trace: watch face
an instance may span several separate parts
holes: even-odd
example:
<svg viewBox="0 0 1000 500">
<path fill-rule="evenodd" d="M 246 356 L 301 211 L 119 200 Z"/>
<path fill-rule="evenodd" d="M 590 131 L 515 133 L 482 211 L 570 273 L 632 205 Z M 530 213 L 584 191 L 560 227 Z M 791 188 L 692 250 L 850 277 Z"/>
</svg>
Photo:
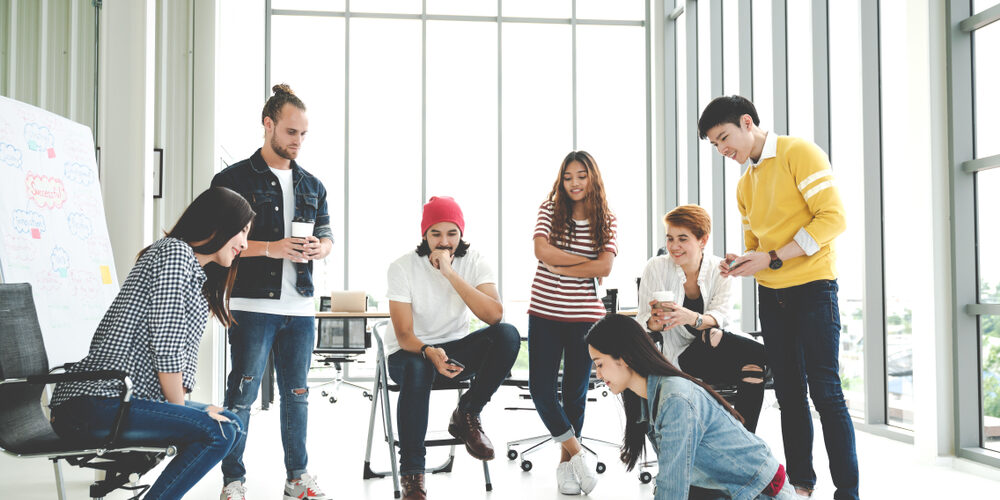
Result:
<svg viewBox="0 0 1000 500">
<path fill-rule="evenodd" d="M 773 260 L 769 263 L 769 265 L 770 269 L 775 270 L 776 270 L 780 269 L 783 263 L 783 261 L 777 259 Z"/>
</svg>

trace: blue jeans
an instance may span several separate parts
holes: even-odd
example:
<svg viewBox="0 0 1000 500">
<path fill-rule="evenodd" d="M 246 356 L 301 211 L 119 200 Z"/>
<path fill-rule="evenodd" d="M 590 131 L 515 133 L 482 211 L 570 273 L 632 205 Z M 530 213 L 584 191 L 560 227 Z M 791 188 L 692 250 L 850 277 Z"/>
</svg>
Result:
<svg viewBox="0 0 1000 500">
<path fill-rule="evenodd" d="M 242 460 L 248 431 L 251 405 L 256 401 L 269 353 L 273 347 L 277 386 L 280 397 L 280 423 L 286 473 L 289 480 L 296 479 L 306 472 L 308 458 L 306 448 L 308 409 L 308 394 L 307 379 L 315 337 L 314 317 L 308 316 L 287 316 L 240 311 L 231 311 L 236 323 L 229 328 L 228 335 L 231 350 L 232 368 L 228 376 L 224 406 L 238 416 L 245 436 L 222 461 L 224 484 L 234 481 L 245 482 L 246 469 Z"/>
<path fill-rule="evenodd" d="M 452 380 L 466 380 L 475 377 L 469 388 L 459 400 L 458 409 L 478 415 L 506 378 L 517 357 L 520 346 L 520 337 L 516 328 L 510 324 L 499 323 L 472 333 L 460 339 L 435 346 L 444 349 L 448 357 L 461 362 L 466 368 Z M 399 397 L 397 403 L 397 421 L 400 450 L 400 470 L 402 475 L 424 473 L 426 448 L 424 442 L 428 424 L 429 402 L 432 385 L 439 375 L 433 364 L 421 355 L 401 350 L 388 356 L 388 369 L 390 377 L 400 386 Z"/>
<path fill-rule="evenodd" d="M 843 395 L 839 373 L 839 341 L 841 328 L 836 281 L 821 280 L 783 289 L 759 288 L 759 312 L 767 360 L 773 371 L 774 388 L 780 406 L 782 433 L 789 481 L 796 486 L 813 488 L 817 480 L 812 461 L 813 426 L 807 399 L 807 389 L 819 414 L 833 482 L 836 488 L 834 499 L 859 499 L 859 476 L 853 424 Z"/>
<path fill-rule="evenodd" d="M 207 405 L 189 401 L 182 405 L 133 398 L 122 431 L 119 446 L 176 446 L 178 451 L 147 492 L 143 499 L 179 499 L 216 465 L 243 436 L 236 415 L 228 411 L 221 412 L 231 422 L 220 422 L 211 418 L 205 410 Z M 81 396 L 72 398 L 52 408 L 53 428 L 60 437 L 85 441 L 102 440 L 108 436 L 120 404 L 117 398 Z"/>
<path fill-rule="evenodd" d="M 573 437 L 580 438 L 582 430 L 586 400 L 592 367 L 592 360 L 584 337 L 594 323 L 586 322 L 565 322 L 551 320 L 529 315 L 529 333 L 528 337 L 529 359 L 529 390 L 535 407 L 543 423 L 556 442 L 563 442 Z M 563 364 L 561 389 L 562 395 L 562 406 L 558 402 L 560 360 Z"/>
</svg>

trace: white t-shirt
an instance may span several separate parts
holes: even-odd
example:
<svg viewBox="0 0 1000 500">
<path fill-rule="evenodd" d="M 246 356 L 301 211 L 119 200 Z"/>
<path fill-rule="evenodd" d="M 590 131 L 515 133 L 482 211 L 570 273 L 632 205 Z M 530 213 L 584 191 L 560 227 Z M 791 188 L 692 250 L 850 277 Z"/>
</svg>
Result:
<svg viewBox="0 0 1000 500">
<path fill-rule="evenodd" d="M 439 344 L 463 338 L 469 334 L 471 311 L 447 279 L 430 262 L 427 256 L 418 256 L 413 250 L 391 263 L 388 272 L 388 287 L 386 296 L 388 300 L 411 304 L 414 335 L 423 342 L 429 344 Z M 496 283 L 495 273 L 489 264 L 474 250 L 470 248 L 464 257 L 455 257 L 451 267 L 468 283 L 475 288 L 486 283 Z M 386 355 L 392 354 L 400 349 L 391 321 L 385 340 Z"/>
<path fill-rule="evenodd" d="M 249 298 L 230 298 L 230 309 L 235 310 L 289 316 L 313 316 L 315 312 L 315 302 L 313 297 L 306 297 L 299 294 L 296 288 L 297 276 L 297 271 L 291 260 L 283 258 L 282 271 L 281 294 L 280 299 Z M 271 171 L 277 177 L 282 190 L 284 229 L 284 238 L 291 237 L 291 227 L 295 209 L 295 202 L 293 182 L 293 171 L 289 169 L 277 169 L 269 167 Z"/>
</svg>

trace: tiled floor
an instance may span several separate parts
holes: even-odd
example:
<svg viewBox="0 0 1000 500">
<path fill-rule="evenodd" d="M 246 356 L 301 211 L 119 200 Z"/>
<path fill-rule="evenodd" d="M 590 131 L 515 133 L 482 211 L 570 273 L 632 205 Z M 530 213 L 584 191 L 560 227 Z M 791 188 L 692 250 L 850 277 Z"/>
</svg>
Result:
<svg viewBox="0 0 1000 500">
<path fill-rule="evenodd" d="M 515 388 L 502 388 L 484 413 L 484 426 L 498 448 L 498 458 L 490 463 L 494 489 L 491 493 L 484 492 L 481 465 L 459 448 L 453 473 L 427 477 L 431 498 L 468 499 L 563 499 L 555 487 L 556 448 L 548 447 L 531 456 L 533 471 L 523 472 L 516 461 L 507 461 L 501 444 L 508 440 L 543 433 L 542 425 L 533 411 L 504 411 L 505 406 L 525 405 Z M 391 479 L 362 480 L 362 471 L 369 405 L 358 391 L 344 389 L 337 404 L 331 404 L 316 391 L 312 392 L 309 434 L 310 467 L 331 499 L 392 499 Z M 867 499 L 912 498 L 997 498 L 1000 473 L 989 470 L 985 476 L 959 471 L 950 466 L 918 463 L 910 445 L 861 432 L 857 433 L 861 471 L 861 494 Z M 250 499 L 280 499 L 284 471 L 278 426 L 278 408 L 258 412 L 253 416 L 246 458 Z M 0 457 L 0 499 L 56 499 L 51 464 L 43 460 Z M 652 498 L 652 485 L 639 484 L 636 471 L 627 473 L 617 460 L 617 449 L 598 445 L 596 449 L 609 468 L 590 497 L 599 498 Z M 600 397 L 589 405 L 585 435 L 615 441 L 620 438 L 621 416 L 616 399 Z M 831 499 L 833 492 L 817 420 L 816 469 L 820 477 L 815 499 Z M 778 410 L 767 407 L 762 416 L 759 431 L 781 460 Z M 432 401 L 431 430 L 444 430 L 454 401 L 453 393 L 435 393 Z M 87 498 L 87 488 L 93 473 L 63 465 L 70 499 Z M 219 472 L 208 475 L 186 497 L 200 499 L 217 498 L 222 484 Z M 388 468 L 385 442 L 376 442 L 373 468 Z M 438 463 L 447 455 L 444 448 L 430 448 L 427 463 Z M 109 498 L 122 499 L 128 496 L 118 492 Z"/>
</svg>

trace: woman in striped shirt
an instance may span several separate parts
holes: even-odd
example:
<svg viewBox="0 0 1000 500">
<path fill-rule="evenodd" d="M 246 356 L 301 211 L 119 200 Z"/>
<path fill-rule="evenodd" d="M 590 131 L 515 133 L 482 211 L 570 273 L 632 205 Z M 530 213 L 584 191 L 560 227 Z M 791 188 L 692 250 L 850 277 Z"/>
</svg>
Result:
<svg viewBox="0 0 1000 500">
<path fill-rule="evenodd" d="M 557 485 L 562 494 L 590 493 L 598 478 L 579 443 L 592 364 L 584 337 L 591 325 L 605 316 L 606 311 L 597 293 L 597 281 L 609 275 L 617 251 L 615 218 L 608 207 L 600 173 L 593 157 L 584 151 L 576 151 L 568 154 L 562 162 L 557 179 L 546 201 L 541 205 L 534 233 L 534 252 L 539 261 L 532 286 L 529 310 L 529 374 L 531 396 L 540 417 L 555 441 L 561 444 L 561 460 L 557 470 Z M 562 406 L 557 400 L 560 362 L 564 356 L 562 384 Z"/>
</svg>

